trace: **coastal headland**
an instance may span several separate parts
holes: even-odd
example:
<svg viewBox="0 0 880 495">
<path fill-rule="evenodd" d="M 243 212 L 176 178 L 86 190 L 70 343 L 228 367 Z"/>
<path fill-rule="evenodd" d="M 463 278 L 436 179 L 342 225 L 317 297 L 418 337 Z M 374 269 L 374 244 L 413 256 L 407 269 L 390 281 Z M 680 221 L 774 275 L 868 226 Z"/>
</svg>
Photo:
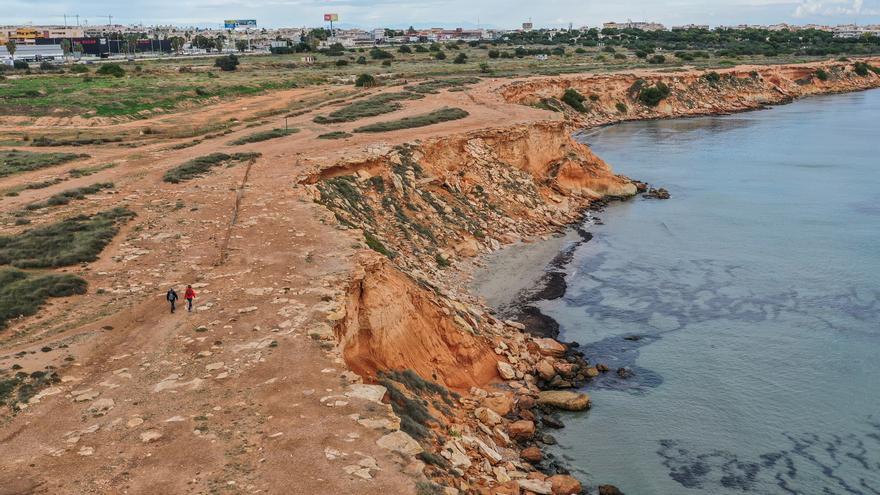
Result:
<svg viewBox="0 0 880 495">
<path fill-rule="evenodd" d="M 417 81 L 350 92 L 350 85 L 293 88 L 124 119 L 84 119 L 66 116 L 0 116 L 1 151 L 18 169 L 1 177 L 0 263 L 8 283 L 27 284 L 42 276 L 62 276 L 65 290 L 32 290 L 35 312 L 4 316 L 0 338 L 3 402 L 0 429 L 0 493 L 439 493 L 536 494 L 616 493 L 614 487 L 585 487 L 541 448 L 555 441 L 549 432 L 562 426 L 554 410 L 587 410 L 590 379 L 603 373 L 619 373 L 554 339 L 530 333 L 526 322 L 503 319 L 470 289 L 476 268 L 489 253 L 548 238 L 580 219 L 589 208 L 645 192 L 652 187 L 621 176 L 572 135 L 581 129 L 630 120 L 676 118 L 754 110 L 808 96 L 880 88 L 877 58 L 774 66 L 738 66 L 726 69 L 661 71 L 643 69 L 603 74 Z M 193 312 L 168 311 L 165 291 L 188 284 L 198 292 Z M 492 282 L 496 293 L 528 286 L 541 272 L 511 270 Z M 222 121 L 229 125 L 194 136 L 194 132 Z M 391 111 L 378 113 L 365 108 L 390 104 Z"/>
</svg>

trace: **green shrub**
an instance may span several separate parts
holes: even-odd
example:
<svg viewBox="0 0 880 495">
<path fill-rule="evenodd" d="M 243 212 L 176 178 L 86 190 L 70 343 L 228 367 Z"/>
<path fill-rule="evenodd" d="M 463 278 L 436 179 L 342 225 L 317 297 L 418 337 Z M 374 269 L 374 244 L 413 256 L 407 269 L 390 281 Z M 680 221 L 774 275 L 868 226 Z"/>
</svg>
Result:
<svg viewBox="0 0 880 495">
<path fill-rule="evenodd" d="M 342 131 L 334 131 L 327 133 L 318 135 L 317 138 L 320 139 L 326 139 L 330 140 L 341 139 L 347 138 L 352 136 L 352 134 Z"/>
<path fill-rule="evenodd" d="M 368 74 L 360 74 L 355 81 L 355 87 L 363 87 L 368 88 L 373 87 L 377 85 L 376 79 L 372 75 Z"/>
<path fill-rule="evenodd" d="M 90 262 L 96 260 L 99 254 L 118 232 L 119 226 L 134 217 L 134 213 L 126 208 L 115 208 L 90 216 L 82 215 L 66 219 L 60 222 L 25 231 L 15 236 L 0 236 L 0 265 L 7 264 L 22 268 L 45 268 L 67 266 L 83 262 Z"/>
<path fill-rule="evenodd" d="M 364 231 L 365 242 L 369 248 L 389 258 L 389 259 L 393 259 L 396 255 L 391 251 L 387 248 L 384 245 L 379 239 L 369 232 Z"/>
<path fill-rule="evenodd" d="M 74 64 L 69 69 L 71 73 L 79 74 L 84 73 L 88 73 L 89 71 L 88 67 L 86 65 L 78 64 Z"/>
<path fill-rule="evenodd" d="M 627 113 L 628 109 L 626 104 L 622 102 L 617 102 L 615 106 L 618 112 L 622 114 L 623 114 Z"/>
<path fill-rule="evenodd" d="M 275 128 L 273 129 L 259 132 L 242 137 L 231 142 L 230 145 L 241 145 L 250 143 L 259 142 L 282 137 L 297 133 L 300 130 L 296 128 L 290 128 L 286 129 L 280 128 Z"/>
<path fill-rule="evenodd" d="M 100 66 L 100 67 L 96 72 L 96 74 L 101 75 L 106 75 L 115 77 L 119 78 L 125 76 L 125 71 L 123 67 L 118 64 L 114 63 L 107 63 Z"/>
<path fill-rule="evenodd" d="M 342 59 L 340 59 L 336 61 L 335 64 L 337 67 L 341 67 L 349 65 L 349 64 L 348 60 Z"/>
<path fill-rule="evenodd" d="M 713 84 L 718 83 L 721 79 L 721 75 L 716 72 L 712 71 L 712 72 L 707 73 L 702 76 L 706 81 Z"/>
<path fill-rule="evenodd" d="M 815 71 L 815 76 L 821 81 L 826 81 L 830 78 L 828 74 L 824 69 L 820 68 Z"/>
<path fill-rule="evenodd" d="M 0 329 L 6 328 L 7 321 L 23 316 L 34 315 L 49 297 L 63 297 L 85 293 L 87 286 L 86 281 L 76 276 L 65 274 L 33 274 L 7 267 L 8 268 L 0 268 Z"/>
<path fill-rule="evenodd" d="M 648 59 L 648 62 L 652 64 L 662 64 L 666 62 L 666 60 L 665 56 L 657 54 L 652 56 Z"/>
<path fill-rule="evenodd" d="M 0 149 L 0 177 L 4 177 L 20 173 L 42 169 L 62 164 L 79 159 L 88 158 L 90 155 L 70 153 L 48 153 L 24 151 L 13 150 L 5 151 Z"/>
<path fill-rule="evenodd" d="M 863 77 L 868 75 L 869 71 L 876 74 L 880 74 L 880 68 L 872 66 L 865 62 L 856 62 L 854 65 L 854 70 L 856 74 Z"/>
<path fill-rule="evenodd" d="M 240 63 L 238 57 L 234 54 L 230 54 L 228 55 L 219 57 L 215 59 L 214 66 L 219 68 L 223 71 L 235 71 Z"/>
<path fill-rule="evenodd" d="M 501 53 L 497 50 L 489 50 L 487 53 L 488 57 L 492 59 L 496 59 L 499 58 L 500 54 Z"/>
<path fill-rule="evenodd" d="M 455 58 L 452 63 L 458 64 L 462 64 L 466 63 L 468 58 L 466 54 L 464 53 L 459 53 Z"/>
<path fill-rule="evenodd" d="M 390 52 L 383 50 L 379 48 L 372 48 L 369 53 L 370 57 L 375 60 L 393 59 L 395 57 Z"/>
<path fill-rule="evenodd" d="M 435 59 L 438 60 L 445 60 L 447 57 L 444 51 L 437 51 L 434 56 Z"/>
<path fill-rule="evenodd" d="M 262 154 L 253 152 L 228 154 L 222 153 L 214 153 L 190 160 L 166 172 L 163 177 L 163 181 L 171 183 L 177 183 L 189 180 L 206 174 L 210 169 L 224 164 L 252 160 L 258 158 Z"/>
<path fill-rule="evenodd" d="M 576 90 L 572 88 L 565 89 L 565 91 L 561 99 L 565 103 L 574 109 L 578 111 L 583 113 L 588 111 L 588 109 L 583 102 L 587 99 Z"/>
<path fill-rule="evenodd" d="M 398 51 L 399 53 L 408 54 L 412 53 L 412 50 L 409 46 L 405 45 L 401 45 L 398 49 Z"/>
<path fill-rule="evenodd" d="M 637 99 L 646 106 L 654 107 L 658 105 L 660 101 L 666 98 L 670 95 L 670 90 L 668 86 L 662 82 L 657 82 L 655 85 L 641 88 Z"/>
<path fill-rule="evenodd" d="M 467 117 L 470 113 L 458 108 L 444 108 L 439 110 L 425 114 L 408 117 L 393 121 L 381 122 L 360 127 L 355 129 L 354 132 L 384 132 L 403 129 L 421 127 L 443 122 L 448 121 L 461 119 Z"/>
<path fill-rule="evenodd" d="M 403 100 L 418 99 L 423 98 L 422 95 L 411 92 L 395 92 L 393 93 L 383 93 L 356 101 L 325 116 L 316 116 L 313 121 L 319 124 L 326 124 L 355 121 L 362 118 L 375 116 L 400 110 L 403 106 L 398 102 Z"/>
<path fill-rule="evenodd" d="M 55 194 L 43 201 L 28 204 L 25 209 L 29 211 L 37 210 L 54 206 L 66 205 L 73 200 L 80 200 L 85 199 L 86 195 L 97 193 L 105 189 L 113 189 L 114 183 L 98 183 L 82 187 L 70 189 Z"/>
<path fill-rule="evenodd" d="M 448 88 L 459 88 L 465 86 L 475 84 L 481 80 L 476 77 L 459 77 L 455 78 L 436 79 L 425 81 L 415 85 L 404 86 L 404 90 L 416 93 L 424 94 L 428 93 L 433 94 L 439 93 L 440 90 Z"/>
<path fill-rule="evenodd" d="M 359 64 L 363 65 L 367 64 L 367 61 L 365 57 L 364 56 L 360 56 L 356 59 L 356 63 Z"/>
</svg>

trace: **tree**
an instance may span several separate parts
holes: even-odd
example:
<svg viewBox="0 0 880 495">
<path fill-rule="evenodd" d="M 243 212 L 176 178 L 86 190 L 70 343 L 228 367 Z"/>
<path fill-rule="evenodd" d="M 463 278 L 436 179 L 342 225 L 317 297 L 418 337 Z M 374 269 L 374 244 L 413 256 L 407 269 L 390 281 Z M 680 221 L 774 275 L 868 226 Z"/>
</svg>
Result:
<svg viewBox="0 0 880 495">
<path fill-rule="evenodd" d="M 409 46 L 405 45 L 401 45 L 398 50 L 399 53 L 408 54 L 412 53 L 412 49 Z"/>
<path fill-rule="evenodd" d="M 176 52 L 180 52 L 185 42 L 184 38 L 177 36 L 170 38 L 170 40 L 172 49 Z"/>
<path fill-rule="evenodd" d="M 247 40 L 236 40 L 235 45 L 236 48 L 239 52 L 243 52 L 247 49 L 249 44 Z"/>
<path fill-rule="evenodd" d="M 70 56 L 71 50 L 71 43 L 69 39 L 63 39 L 61 43 L 61 47 L 63 52 L 63 55 L 65 59 Z"/>
<path fill-rule="evenodd" d="M 462 64 L 466 63 L 468 58 L 466 54 L 462 53 L 459 53 L 455 58 L 452 63 L 458 64 Z"/>
<path fill-rule="evenodd" d="M 228 55 L 219 57 L 215 59 L 215 66 L 220 68 L 223 71 L 235 71 L 240 63 L 238 57 L 234 54 L 230 54 Z"/>
<path fill-rule="evenodd" d="M 5 46 L 10 55 L 10 56 L 14 56 L 16 49 L 16 42 L 13 40 L 8 40 L 5 44 Z"/>
</svg>

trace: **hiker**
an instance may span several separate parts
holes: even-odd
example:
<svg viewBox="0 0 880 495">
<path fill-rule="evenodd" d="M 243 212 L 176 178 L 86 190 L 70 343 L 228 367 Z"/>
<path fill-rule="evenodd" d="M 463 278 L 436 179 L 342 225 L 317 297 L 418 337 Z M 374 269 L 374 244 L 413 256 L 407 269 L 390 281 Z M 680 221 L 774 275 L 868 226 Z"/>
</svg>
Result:
<svg viewBox="0 0 880 495">
<path fill-rule="evenodd" d="M 175 313 L 175 304 L 178 299 L 178 295 L 177 294 L 174 290 L 173 288 L 170 288 L 166 294 L 166 300 L 170 302 L 171 309 L 171 313 Z"/>
<path fill-rule="evenodd" d="M 187 306 L 188 312 L 191 312 L 192 310 L 193 299 L 197 296 L 193 289 L 191 285 L 187 285 L 185 292 L 185 299 L 187 302 Z"/>
</svg>

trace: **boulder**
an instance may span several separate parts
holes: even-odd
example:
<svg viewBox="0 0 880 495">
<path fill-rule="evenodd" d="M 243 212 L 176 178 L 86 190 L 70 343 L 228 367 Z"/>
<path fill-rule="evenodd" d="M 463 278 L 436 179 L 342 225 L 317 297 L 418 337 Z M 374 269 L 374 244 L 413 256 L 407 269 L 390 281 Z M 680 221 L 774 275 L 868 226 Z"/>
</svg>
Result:
<svg viewBox="0 0 880 495">
<path fill-rule="evenodd" d="M 521 491 L 518 482 L 514 480 L 497 485 L 493 488 L 492 495 L 520 495 Z"/>
<path fill-rule="evenodd" d="M 490 426 L 494 426 L 502 422 L 502 419 L 500 415 L 494 411 L 488 408 L 484 407 L 480 407 L 475 410 L 475 415 L 480 421 L 486 425 Z"/>
<path fill-rule="evenodd" d="M 536 367 L 536 371 L 541 378 L 545 380 L 550 380 L 556 375 L 556 371 L 552 364 L 546 359 L 542 359 L 537 363 Z"/>
<path fill-rule="evenodd" d="M 497 366 L 498 371 L 500 376 L 505 380 L 512 380 L 516 378 L 516 373 L 513 367 L 509 363 L 502 361 L 498 361 Z"/>
<path fill-rule="evenodd" d="M 520 456 L 525 460 L 531 463 L 536 463 L 541 461 L 543 457 L 541 450 L 538 447 L 532 446 L 521 451 Z"/>
<path fill-rule="evenodd" d="M 579 411 L 588 409 L 591 405 L 590 398 L 587 394 L 578 392 L 557 390 L 555 391 L 543 391 L 539 393 L 537 404 L 554 407 L 560 409 L 572 411 Z"/>
<path fill-rule="evenodd" d="M 407 455 L 415 455 L 421 453 L 423 449 L 420 444 L 409 435 L 402 431 L 396 431 L 379 438 L 376 442 L 377 445 L 385 449 L 401 453 Z"/>
<path fill-rule="evenodd" d="M 484 398 L 481 404 L 501 416 L 505 416 L 510 413 L 512 406 L 512 398 L 505 394 Z"/>
<path fill-rule="evenodd" d="M 612 485 L 600 485 L 598 488 L 598 495 L 624 495 L 616 486 Z"/>
<path fill-rule="evenodd" d="M 548 481 L 544 481 L 532 479 L 522 479 L 517 481 L 521 489 L 529 491 L 539 495 L 552 495 L 552 484 Z"/>
<path fill-rule="evenodd" d="M 564 475 L 554 475 L 547 479 L 551 484 L 552 493 L 555 495 L 570 495 L 579 494 L 582 489 L 581 483 L 576 479 L 570 476 Z"/>
<path fill-rule="evenodd" d="M 533 421 L 527 420 L 521 420 L 513 423 L 509 426 L 509 434 L 512 439 L 529 439 L 535 434 L 535 425 Z"/>
<path fill-rule="evenodd" d="M 566 349 L 564 345 L 551 338 L 541 338 L 533 340 L 538 347 L 539 352 L 543 355 L 549 356 L 560 357 L 564 354 Z"/>
<path fill-rule="evenodd" d="M 378 403 L 380 404 L 388 389 L 381 385 L 359 384 L 354 384 L 349 386 L 347 391 L 345 392 L 345 396 L 349 398 L 358 398 Z"/>
<path fill-rule="evenodd" d="M 600 372 L 599 371 L 596 367 L 590 367 L 585 370 L 585 372 L 586 376 L 590 378 L 594 378 L 599 376 Z"/>
</svg>

